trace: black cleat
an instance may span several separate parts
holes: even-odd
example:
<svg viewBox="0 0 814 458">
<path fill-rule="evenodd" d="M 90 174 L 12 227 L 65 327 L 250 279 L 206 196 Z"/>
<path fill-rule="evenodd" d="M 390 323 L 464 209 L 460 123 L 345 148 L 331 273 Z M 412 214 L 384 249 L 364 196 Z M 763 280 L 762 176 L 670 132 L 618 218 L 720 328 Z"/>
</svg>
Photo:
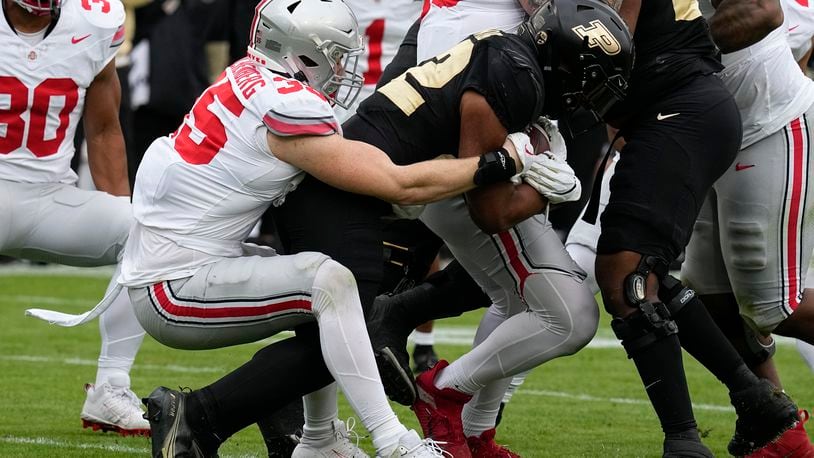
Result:
<svg viewBox="0 0 814 458">
<path fill-rule="evenodd" d="M 438 357 L 432 345 L 420 345 L 416 344 L 412 354 L 414 365 L 413 370 L 417 375 L 433 368 L 438 361 Z"/>
<path fill-rule="evenodd" d="M 697 440 L 683 439 L 667 439 L 664 441 L 663 452 L 663 458 L 714 458 L 714 455 L 704 444 Z"/>
<path fill-rule="evenodd" d="M 728 452 L 735 456 L 744 456 L 762 448 L 770 442 L 778 438 L 786 431 L 794 427 L 799 419 L 797 407 L 793 401 L 783 392 L 766 379 L 762 379 L 756 385 L 735 393 L 730 393 L 730 398 L 737 414 L 735 433 L 728 446 Z"/>
<path fill-rule="evenodd" d="M 394 299 L 388 296 L 378 296 L 368 317 L 368 330 L 377 365 L 386 393 L 391 400 L 405 406 L 412 406 L 416 398 L 417 392 L 414 379 L 409 362 L 409 354 L 407 350 L 407 338 L 412 330 L 403 325 L 406 320 L 401 317 L 402 309 L 393 303 Z"/>
<path fill-rule="evenodd" d="M 188 394 L 162 387 L 158 387 L 146 398 L 141 401 L 148 407 L 145 417 L 150 423 L 152 434 L 152 458 L 217 458 L 217 449 L 211 450 L 201 445 L 200 441 L 196 440 L 195 433 L 188 423 L 185 416 L 185 405 Z"/>
<path fill-rule="evenodd" d="M 300 441 L 298 435 L 286 435 L 269 438 L 264 439 L 268 452 L 268 458 L 290 458 Z"/>
</svg>

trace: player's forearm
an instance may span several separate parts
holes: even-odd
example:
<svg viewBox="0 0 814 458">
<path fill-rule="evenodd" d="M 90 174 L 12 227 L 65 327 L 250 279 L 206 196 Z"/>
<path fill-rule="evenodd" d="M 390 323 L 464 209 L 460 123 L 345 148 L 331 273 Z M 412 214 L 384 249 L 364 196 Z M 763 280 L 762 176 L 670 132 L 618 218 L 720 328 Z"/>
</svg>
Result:
<svg viewBox="0 0 814 458">
<path fill-rule="evenodd" d="M 409 205 L 428 203 L 433 202 L 461 194 L 476 187 L 473 179 L 478 167 L 478 158 L 467 158 L 465 159 L 439 159 L 421 162 L 398 168 L 394 176 L 394 187 L 389 195 L 384 199 L 396 204 Z"/>
<path fill-rule="evenodd" d="M 491 234 L 502 232 L 507 230 L 532 216 L 541 212 L 547 204 L 547 200 L 532 188 L 526 184 L 517 185 L 509 182 L 505 183 L 497 183 L 490 186 L 473 190 L 467 193 L 469 212 L 477 226 L 485 232 Z"/>
<path fill-rule="evenodd" d="M 130 191 L 124 142 L 120 128 L 114 126 L 104 132 L 99 133 L 87 138 L 88 146 L 88 158 L 90 170 L 96 189 L 118 196 L 130 196 Z"/>
<path fill-rule="evenodd" d="M 715 42 L 723 53 L 730 53 L 747 47 L 759 41 L 772 31 L 781 25 L 783 21 L 783 13 L 778 0 L 721 0 L 717 7 L 716 13 L 709 19 L 710 32 Z"/>
</svg>

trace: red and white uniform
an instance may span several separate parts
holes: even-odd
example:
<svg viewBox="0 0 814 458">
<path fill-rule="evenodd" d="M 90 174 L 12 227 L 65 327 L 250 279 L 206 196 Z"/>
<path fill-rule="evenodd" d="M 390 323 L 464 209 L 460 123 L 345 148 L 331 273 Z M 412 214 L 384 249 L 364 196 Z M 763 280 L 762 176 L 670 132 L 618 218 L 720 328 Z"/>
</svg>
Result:
<svg viewBox="0 0 814 458">
<path fill-rule="evenodd" d="M 201 95 L 179 129 L 169 136 L 159 138 L 148 148 L 137 175 L 133 199 L 133 210 L 136 221 L 127 246 L 120 282 L 129 287 L 138 286 L 190 276 L 203 266 L 226 257 L 236 257 L 242 254 L 241 244 L 269 205 L 282 203 L 287 193 L 294 189 L 304 176 L 301 170 L 276 158 L 269 149 L 266 135 L 268 131 L 280 136 L 299 135 L 331 135 L 341 130 L 328 102 L 317 92 L 295 80 L 274 73 L 256 65 L 248 59 L 242 59 L 226 69 L 221 78 Z"/>
<path fill-rule="evenodd" d="M 788 31 L 788 41 L 796 61 L 799 61 L 812 46 L 812 38 L 814 35 L 814 5 L 808 0 L 781 0 L 781 4 L 785 18 L 785 25 Z"/>
<path fill-rule="evenodd" d="M 526 13 L 521 7 L 517 0 L 427 0 L 430 4 L 428 11 L 422 20 L 418 35 L 417 61 L 420 62 L 435 56 L 447 50 L 469 35 L 489 29 L 497 29 L 505 32 L 514 33 L 526 17 Z"/>
<path fill-rule="evenodd" d="M 52 31 L 42 40 L 32 46 L 16 33 L 5 19 L 0 21 L 0 98 L 0 179 L 28 183 L 74 183 L 77 177 L 69 167 L 74 151 L 74 135 L 84 107 L 85 92 L 96 76 L 113 58 L 124 38 L 124 10 L 119 0 L 68 0 L 63 2 L 60 17 Z"/>
<path fill-rule="evenodd" d="M 796 309 L 802 299 L 806 274 L 814 245 L 814 228 L 809 217 L 814 209 L 814 163 L 812 156 L 814 137 L 814 83 L 802 73 L 793 56 L 787 40 L 790 16 L 786 16 L 786 23 L 759 42 L 743 50 L 722 56 L 726 68 L 720 75 L 732 92 L 741 111 L 744 131 L 743 145 L 734 163 L 714 185 L 707 197 L 696 224 L 681 273 L 689 284 L 701 294 L 734 293 L 739 302 L 741 314 L 747 322 L 759 331 L 770 332 Z"/>
<path fill-rule="evenodd" d="M 335 110 L 339 119 L 343 122 L 354 114 L 359 103 L 373 93 L 383 71 L 395 56 L 404 37 L 409 29 L 420 16 L 424 2 L 420 0 L 346 0 L 345 2 L 356 15 L 359 26 L 359 30 L 365 37 L 365 55 L 359 58 L 359 69 L 364 77 L 364 84 L 353 106 L 346 110 L 337 106 Z"/>
</svg>

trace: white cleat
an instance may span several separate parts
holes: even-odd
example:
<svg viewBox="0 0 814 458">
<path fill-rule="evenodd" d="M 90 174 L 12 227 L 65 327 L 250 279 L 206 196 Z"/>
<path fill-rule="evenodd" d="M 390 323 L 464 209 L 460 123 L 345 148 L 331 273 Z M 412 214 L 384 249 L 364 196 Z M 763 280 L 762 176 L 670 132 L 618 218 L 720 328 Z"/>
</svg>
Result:
<svg viewBox="0 0 814 458">
<path fill-rule="evenodd" d="M 386 458 L 451 458 L 451 455 L 443 450 L 436 442 L 431 439 L 421 439 L 416 430 L 411 430 L 399 437 L 399 446 Z"/>
<path fill-rule="evenodd" d="M 352 418 L 348 421 L 349 427 L 346 428 L 345 423 L 339 420 L 334 420 L 333 425 L 334 431 L 332 439 L 327 441 L 322 445 L 308 444 L 300 442 L 293 451 L 291 458 L 370 458 L 367 454 L 358 447 L 359 437 L 357 433 L 353 431 L 354 422 Z"/>
<path fill-rule="evenodd" d="M 86 384 L 85 389 L 87 393 L 87 397 L 83 406 L 81 417 L 83 428 L 90 428 L 94 431 L 101 430 L 105 432 L 110 431 L 115 432 L 123 436 L 150 436 L 150 424 L 143 416 L 138 397 L 126 385 L 126 381 L 114 376 L 109 381 L 98 386 L 91 384 Z"/>
</svg>

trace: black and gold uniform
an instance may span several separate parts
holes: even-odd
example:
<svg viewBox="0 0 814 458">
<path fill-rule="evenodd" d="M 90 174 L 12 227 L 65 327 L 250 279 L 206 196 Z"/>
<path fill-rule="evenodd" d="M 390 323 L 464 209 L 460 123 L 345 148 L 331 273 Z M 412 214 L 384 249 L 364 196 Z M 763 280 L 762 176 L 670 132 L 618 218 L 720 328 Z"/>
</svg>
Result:
<svg viewBox="0 0 814 458">
<path fill-rule="evenodd" d="M 599 254 L 628 250 L 661 258 L 668 263 L 677 258 L 688 242 L 692 228 L 707 190 L 733 160 L 739 148 L 741 136 L 740 116 L 732 97 L 714 73 L 721 70 L 716 47 L 710 38 L 707 23 L 702 17 L 696 0 L 649 0 L 642 5 L 634 36 L 636 58 L 626 99 L 614 107 L 607 119 L 621 130 L 626 142 L 611 185 L 611 199 L 602 216 L 602 233 L 598 246 Z"/>
<path fill-rule="evenodd" d="M 431 159 L 440 154 L 457 155 L 460 126 L 460 103 L 464 92 L 471 90 L 483 95 L 496 115 L 508 132 L 521 131 L 543 113 L 543 77 L 534 48 L 519 37 L 495 30 L 473 35 L 445 53 L 410 69 L 378 88 L 376 92 L 362 102 L 355 117 L 347 121 L 343 127 L 345 137 L 374 144 L 384 150 L 396 164 L 406 164 Z"/>
</svg>

